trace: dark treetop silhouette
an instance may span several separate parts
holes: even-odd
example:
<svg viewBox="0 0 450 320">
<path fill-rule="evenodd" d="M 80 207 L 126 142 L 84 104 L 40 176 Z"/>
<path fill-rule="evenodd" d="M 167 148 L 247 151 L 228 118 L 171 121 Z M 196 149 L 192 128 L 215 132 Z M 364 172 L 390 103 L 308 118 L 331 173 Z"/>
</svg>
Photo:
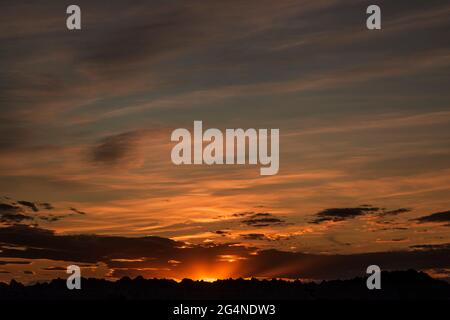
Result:
<svg viewBox="0 0 450 320">
<path fill-rule="evenodd" d="M 382 290 L 367 290 L 365 278 L 356 278 L 349 280 L 342 280 L 324 281 L 320 283 L 295 281 L 291 282 L 280 280 L 245 280 L 241 279 L 231 280 L 219 280 L 212 283 L 185 279 L 179 283 L 172 280 L 135 278 L 125 277 L 115 282 L 99 279 L 82 279 L 82 288 L 78 290 L 68 290 L 64 279 L 57 279 L 47 283 L 41 283 L 25 286 L 13 280 L 9 284 L 0 284 L 0 300 L 96 300 L 100 299 L 141 300 L 247 300 L 316 300 L 320 299 L 335 300 L 408 300 L 424 299 L 429 300 L 450 300 L 450 286 L 447 282 L 431 278 L 426 273 L 410 270 L 402 271 L 382 272 Z"/>
</svg>

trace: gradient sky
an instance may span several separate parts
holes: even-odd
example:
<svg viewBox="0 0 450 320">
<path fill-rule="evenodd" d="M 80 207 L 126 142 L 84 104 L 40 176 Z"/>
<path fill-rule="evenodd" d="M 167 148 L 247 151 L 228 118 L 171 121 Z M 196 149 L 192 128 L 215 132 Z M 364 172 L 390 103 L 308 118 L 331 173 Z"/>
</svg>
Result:
<svg viewBox="0 0 450 320">
<path fill-rule="evenodd" d="M 68 31 L 65 25 L 67 1 L 2 1 L 0 32 L 0 280 L 34 281 L 63 275 L 68 262 L 81 264 L 88 275 L 113 278 L 124 275 L 206 279 L 245 276 L 321 279 L 361 274 L 371 262 L 387 268 L 417 268 L 445 278 L 450 274 L 450 87 L 450 5 L 448 1 L 418 0 L 376 1 L 382 10 L 382 31 L 367 31 L 365 9 L 372 1 L 295 0 L 121 1 L 76 1 L 82 11 L 82 31 Z M 170 159 L 170 133 L 176 128 L 192 128 L 194 120 L 202 120 L 205 128 L 280 128 L 280 172 L 274 176 L 259 176 L 259 166 L 174 166 Z"/>
</svg>

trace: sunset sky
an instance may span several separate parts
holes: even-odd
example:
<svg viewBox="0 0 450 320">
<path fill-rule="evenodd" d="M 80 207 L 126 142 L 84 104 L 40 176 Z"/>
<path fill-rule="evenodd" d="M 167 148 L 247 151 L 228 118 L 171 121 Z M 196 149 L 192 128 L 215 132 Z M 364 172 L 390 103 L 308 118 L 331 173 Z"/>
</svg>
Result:
<svg viewBox="0 0 450 320">
<path fill-rule="evenodd" d="M 73 2 L 2 0 L 0 27 L 0 281 L 18 280 L 28 282 L 66 276 L 65 269 L 69 264 L 81 265 L 84 275 L 115 279 L 124 275 L 152 277 L 211 279 L 234 277 L 266 277 L 324 279 L 363 275 L 368 264 L 377 264 L 386 269 L 409 268 L 424 270 L 435 276 L 450 279 L 450 5 L 449 1 L 419 0 L 375 1 L 382 9 L 382 30 L 366 30 L 366 9 L 373 1 L 349 0 L 229 0 L 75 1 L 82 9 L 82 31 L 69 31 L 66 27 L 66 7 Z M 171 161 L 171 132 L 178 127 L 192 130 L 194 120 L 202 120 L 204 128 L 280 128 L 280 171 L 275 176 L 260 176 L 259 165 L 197 165 L 175 166 Z"/>
</svg>

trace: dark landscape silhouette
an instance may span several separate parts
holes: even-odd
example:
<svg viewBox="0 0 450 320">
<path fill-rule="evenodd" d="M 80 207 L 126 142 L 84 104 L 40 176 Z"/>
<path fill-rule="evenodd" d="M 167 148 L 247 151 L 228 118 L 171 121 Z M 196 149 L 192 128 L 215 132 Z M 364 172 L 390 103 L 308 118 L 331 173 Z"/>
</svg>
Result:
<svg viewBox="0 0 450 320">
<path fill-rule="evenodd" d="M 57 279 L 47 283 L 39 283 L 31 285 L 24 285 L 13 280 L 8 284 L 0 283 L 0 300 L 252 300 L 381 300 L 450 300 L 450 284 L 444 281 L 435 279 L 425 273 L 412 270 L 400 271 L 382 272 L 382 288 L 378 290 L 368 290 L 366 286 L 366 278 L 360 277 L 348 280 L 337 280 L 317 282 L 309 282 L 276 280 L 238 279 L 218 280 L 214 282 L 195 281 L 188 279 L 178 282 L 172 280 L 158 279 L 146 279 L 139 277 L 132 279 L 125 277 L 115 282 L 102 279 L 82 279 L 82 290 L 67 290 L 65 279 Z"/>
</svg>

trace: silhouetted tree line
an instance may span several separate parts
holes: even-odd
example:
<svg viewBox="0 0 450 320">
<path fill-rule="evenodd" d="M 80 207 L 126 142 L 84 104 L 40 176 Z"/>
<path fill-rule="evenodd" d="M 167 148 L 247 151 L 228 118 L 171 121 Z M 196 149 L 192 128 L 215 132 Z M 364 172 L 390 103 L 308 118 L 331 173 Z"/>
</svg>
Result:
<svg viewBox="0 0 450 320">
<path fill-rule="evenodd" d="M 82 279 L 82 288 L 78 290 L 68 290 L 64 279 L 58 279 L 45 283 L 39 283 L 27 286 L 12 280 L 10 284 L 0 283 L 0 300 L 97 300 L 101 299 L 114 300 L 255 300 L 316 300 L 320 299 L 335 300 L 381 300 L 438 299 L 450 300 L 450 284 L 441 280 L 434 279 L 425 273 L 410 270 L 402 271 L 382 272 L 382 288 L 378 290 L 368 290 L 366 284 L 366 278 L 359 277 L 349 280 L 341 280 L 323 281 L 318 283 L 310 282 L 274 280 L 240 279 L 219 280 L 213 283 L 186 279 L 180 282 L 162 279 L 146 279 L 139 277 L 132 279 L 126 277 L 114 282 L 101 279 Z"/>
</svg>

